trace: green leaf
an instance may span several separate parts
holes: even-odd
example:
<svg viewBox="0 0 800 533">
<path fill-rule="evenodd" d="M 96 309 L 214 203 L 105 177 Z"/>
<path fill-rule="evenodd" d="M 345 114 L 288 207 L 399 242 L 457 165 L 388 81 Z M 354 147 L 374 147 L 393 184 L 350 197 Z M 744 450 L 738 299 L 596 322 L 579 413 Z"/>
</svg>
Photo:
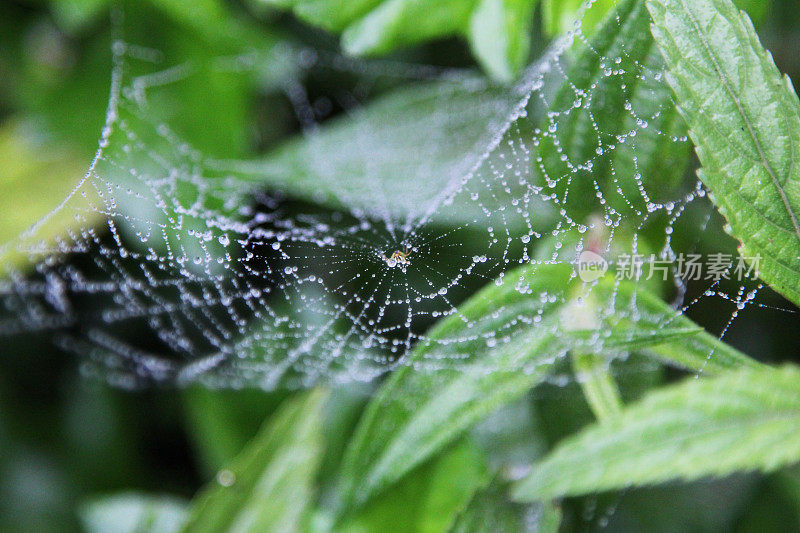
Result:
<svg viewBox="0 0 800 533">
<path fill-rule="evenodd" d="M 760 257 L 760 277 L 780 293 L 795 303 L 800 303 L 800 224 L 800 171 L 795 163 L 800 145 L 800 104 L 789 79 L 781 76 L 771 57 L 761 46 L 751 22 L 730 0 L 666 0 L 647 2 L 654 21 L 653 33 L 662 51 L 669 69 L 669 81 L 687 123 L 701 163 L 700 178 L 712 192 L 712 199 L 729 223 L 731 234 L 741 241 L 740 254 L 746 258 Z"/>
<path fill-rule="evenodd" d="M 618 0 L 595 0 L 587 10 L 587 0 L 543 0 L 543 25 L 546 33 L 551 37 L 573 29 L 577 21 L 581 20 L 581 30 L 586 36 L 590 35 L 595 28 L 604 17 L 616 4 Z"/>
<path fill-rule="evenodd" d="M 611 371 L 611 359 L 593 350 L 584 350 L 576 349 L 571 351 L 571 362 L 575 377 L 583 392 L 584 396 L 597 419 L 601 421 L 619 412 L 622 407 L 622 399 L 620 393 Z M 564 328 L 568 331 L 587 329 L 596 329 L 600 328 L 599 303 L 593 293 L 582 298 L 571 302 L 564 311 L 571 315 L 570 320 L 565 320 Z"/>
<path fill-rule="evenodd" d="M 290 9 L 300 19 L 312 25 L 334 32 L 341 32 L 349 25 L 363 17 L 382 2 L 382 0 L 353 0 L 349 1 L 337 0 L 261 0 L 267 4 L 282 9 Z"/>
<path fill-rule="evenodd" d="M 541 533 L 557 533 L 561 522 L 561 511 L 551 503 L 536 503 L 524 505 L 509 501 L 503 484 L 496 479 L 487 487 L 475 495 L 468 505 L 462 512 L 451 529 L 450 533 L 490 533 L 503 532 L 516 533 L 520 532 Z"/>
<path fill-rule="evenodd" d="M 401 481 L 372 501 L 349 520 L 337 527 L 336 531 L 351 533 L 363 532 L 390 531 L 394 533 L 432 533 L 446 531 L 461 510 L 465 507 L 476 492 L 487 483 L 489 475 L 485 459 L 477 448 L 467 440 L 463 440 L 447 451 L 418 467 Z"/>
<path fill-rule="evenodd" d="M 474 424 L 495 410 L 517 398 L 546 378 L 555 362 L 569 350 L 617 353 L 673 343 L 681 347 L 690 339 L 697 345 L 679 360 L 686 367 L 712 372 L 732 366 L 754 364 L 733 349 L 722 349 L 713 338 L 655 297 L 637 289 L 637 285 L 608 279 L 596 286 L 582 285 L 575 277 L 572 264 L 527 265 L 509 273 L 468 300 L 457 312 L 437 324 L 382 386 L 368 406 L 353 437 L 343 462 L 341 495 L 343 508 L 357 507 L 401 478 L 404 474 L 454 440 Z M 597 299 L 597 316 L 587 325 L 564 327 L 577 322 L 588 293 Z M 710 356 L 702 348 L 719 349 L 719 358 Z"/>
<path fill-rule="evenodd" d="M 791 503 L 791 508 L 793 512 L 795 522 L 800 524 L 800 466 L 795 466 L 788 468 L 774 474 L 773 479 L 770 483 L 772 489 L 776 489 L 783 497 Z"/>
<path fill-rule="evenodd" d="M 689 378 L 683 382 L 652 393 L 602 424 L 595 424 L 567 439 L 533 468 L 532 472 L 514 487 L 514 498 L 526 501 L 620 489 L 631 486 L 654 484 L 674 480 L 691 480 L 752 470 L 771 471 L 800 459 L 800 369 L 793 367 L 775 369 L 765 367 L 757 369 L 741 369 L 724 373 L 715 378 L 701 379 Z"/>
<path fill-rule="evenodd" d="M 605 197 L 621 213 L 637 217 L 648 210 L 648 202 L 665 203 L 673 201 L 683 179 L 690 160 L 691 144 L 688 140 L 686 123 L 674 104 L 671 90 L 663 81 L 662 73 L 665 65 L 657 46 L 651 46 L 647 54 L 636 55 L 635 60 L 644 66 L 633 79 L 627 78 L 620 83 L 634 88 L 621 94 L 627 101 L 618 100 L 608 106 L 621 105 L 617 110 L 630 108 L 620 121 L 614 122 L 615 129 L 605 131 L 629 132 L 636 131 L 636 135 L 624 137 L 624 141 L 617 144 L 603 163 L 603 168 L 614 172 L 602 182 Z M 663 246 L 664 226 L 657 226 L 652 230 L 655 234 L 654 241 Z M 647 199 L 643 198 L 640 188 L 642 183 L 647 191 Z M 603 92 L 603 101 L 612 94 L 611 90 Z M 642 127 L 640 120 L 647 121 L 647 128 Z M 625 69 L 637 68 L 629 65 Z"/>
<path fill-rule="evenodd" d="M 190 3 L 173 0 L 149 0 L 150 3 L 160 8 L 169 16 L 181 22 L 203 34 L 207 38 L 212 36 L 221 40 L 228 40 L 232 38 L 231 34 L 225 35 L 226 30 L 242 30 L 243 26 L 226 10 L 222 2 L 218 0 L 201 0 Z M 50 4 L 56 19 L 65 30 L 74 33 L 81 31 L 90 24 L 96 22 L 107 9 L 112 2 L 108 0 L 51 0 Z"/>
<path fill-rule="evenodd" d="M 288 143 L 260 162 L 220 164 L 221 175 L 235 175 L 263 186 L 273 187 L 297 198 L 334 207 L 359 210 L 379 218 L 389 216 L 395 220 L 404 220 L 444 192 L 448 186 L 478 164 L 498 129 L 512 111 L 518 100 L 510 90 L 492 85 L 480 78 L 469 77 L 456 80 L 419 84 L 391 92 L 350 116 L 330 121 L 318 130 Z M 459 194 L 453 205 L 433 213 L 432 221 L 456 225 L 488 219 L 475 202 Z"/>
<path fill-rule="evenodd" d="M 573 369 L 587 401 L 598 420 L 603 421 L 619 413 L 622 408 L 622 401 L 619 390 L 614 380 L 610 367 L 610 360 L 593 353 L 578 352 L 572 354 Z"/>
<path fill-rule="evenodd" d="M 539 181 L 550 186 L 555 182 L 556 192 L 572 217 L 583 220 L 610 207 L 622 214 L 640 218 L 648 211 L 648 202 L 659 200 L 658 196 L 672 196 L 689 158 L 689 144 L 672 140 L 685 135 L 685 126 L 675 109 L 669 89 L 659 80 L 663 64 L 649 32 L 650 16 L 643 0 L 620 0 L 588 43 L 579 39 L 567 55 L 572 60 L 551 104 L 552 110 L 563 111 L 553 118 L 546 118 L 538 135 L 543 168 Z M 642 184 L 657 197 L 650 199 L 641 194 Z M 663 228 L 657 228 L 658 238 L 663 239 Z M 596 197 L 598 189 L 603 195 L 603 203 Z"/>
<path fill-rule="evenodd" d="M 531 458 L 543 455 L 548 446 L 543 434 L 538 413 L 527 396 L 523 395 L 518 399 L 499 408 L 473 426 L 468 433 L 469 439 L 483 450 L 490 468 L 493 472 L 506 471 L 513 471 L 518 468 L 523 468 L 530 464 Z"/>
<path fill-rule="evenodd" d="M 206 472 L 215 472 L 233 460 L 245 447 L 258 431 L 260 425 L 286 395 L 285 393 L 266 393 L 258 389 L 238 390 L 215 389 L 198 386 L 194 386 L 185 390 L 182 396 L 185 409 L 189 435 L 198 451 Z"/>
<path fill-rule="evenodd" d="M 362 18 L 350 24 L 342 35 L 342 46 L 348 53 L 361 55 L 368 54 L 384 54 L 396 48 L 415 44 L 438 37 L 454 35 L 467 25 L 473 8 L 474 0 L 385 0 Z"/>
<path fill-rule="evenodd" d="M 553 354 L 554 338 L 548 325 L 505 332 L 514 339 L 495 343 L 494 336 L 498 327 L 522 313 L 532 316 L 556 307 L 555 303 L 541 300 L 538 295 L 547 290 L 557 291 L 569 281 L 571 265 L 548 265 L 537 269 L 520 270 L 508 277 L 501 286 L 491 285 L 472 298 L 453 315 L 437 324 L 427 338 L 390 377 L 369 404 L 352 439 L 343 463 L 342 499 L 344 508 L 358 506 L 399 479 L 410 470 L 457 438 L 473 424 L 504 404 L 518 397 L 546 377 L 557 353 Z M 425 361 L 443 361 L 442 368 L 426 370 Z M 528 297 L 516 288 L 525 281 L 534 297 Z M 446 361 L 459 357 L 464 360 L 447 366 Z M 465 343 L 463 337 L 468 334 L 475 341 Z M 459 338 L 463 340 L 455 345 L 448 341 Z"/>
<path fill-rule="evenodd" d="M 92 202 L 98 202 L 96 192 L 83 178 L 90 161 L 82 161 L 70 147 L 42 137 L 29 123 L 11 118 L 0 126 L 0 225 L 0 277 L 13 269 L 26 268 L 39 253 L 46 254 L 56 248 L 58 242 L 71 240 L 70 235 L 97 224 L 102 217 L 90 208 Z"/>
<path fill-rule="evenodd" d="M 315 475 L 323 452 L 322 411 L 326 394 L 321 390 L 312 390 L 284 403 L 230 468 L 219 472 L 216 479 L 193 501 L 185 531 L 214 531 L 227 530 L 250 531 L 299 531 L 307 518 L 306 514 L 313 497 Z"/>
<path fill-rule="evenodd" d="M 154 5 L 160 8 L 171 17 L 202 33 L 207 33 L 211 34 L 236 26 L 235 20 L 227 10 L 222 1 L 218 0 L 197 0 L 189 4 L 179 0 L 148 0 Z"/>
<path fill-rule="evenodd" d="M 323 429 L 325 436 L 325 451 L 319 469 L 317 477 L 319 490 L 318 506 L 330 509 L 332 503 L 337 501 L 337 489 L 339 468 L 349 440 L 367 403 L 378 386 L 375 382 L 362 383 L 349 381 L 332 389 L 324 410 L 324 422 Z"/>
<path fill-rule="evenodd" d="M 472 77 L 441 81 L 402 88 L 383 96 L 356 113 L 329 122 L 307 136 L 289 142 L 259 163 L 219 162 L 220 175 L 231 175 L 281 190 L 295 197 L 337 208 L 357 209 L 376 218 L 403 220 L 420 215 L 419 209 L 447 192 L 450 185 L 474 170 L 479 179 L 514 154 L 502 152 L 517 137 L 537 136 L 548 176 L 559 177 L 558 184 L 573 183 L 568 210 L 582 209 L 584 216 L 601 210 L 593 183 L 598 181 L 610 205 L 625 215 L 632 210 L 647 212 L 637 175 L 647 176 L 647 186 L 656 193 L 671 189 L 688 159 L 689 144 L 671 140 L 685 134 L 683 122 L 674 109 L 669 88 L 653 79 L 664 65 L 648 31 L 650 18 L 642 1 L 624 1 L 587 46 L 581 40 L 566 74 L 546 76 L 544 93 L 556 92 L 552 109 L 561 110 L 557 135 L 532 131 L 538 120 L 532 111 L 528 119 L 516 121 L 488 158 L 484 159 L 521 102 L 515 92 Z M 482 194 L 483 207 L 465 194 L 455 195 L 453 205 L 431 212 L 431 223 L 451 226 L 492 227 L 510 222 L 497 220 L 510 193 L 502 190 L 499 180 L 485 180 L 497 184 L 490 194 Z M 572 161 L 592 163 L 594 169 L 571 181 L 573 170 L 561 159 L 566 150 Z M 544 227 L 552 213 L 552 203 L 531 211 L 534 227 Z M 625 142 L 597 156 L 598 143 L 605 145 L 615 136 L 627 137 Z M 585 94 L 582 107 L 573 110 L 577 90 Z M 486 210 L 486 197 L 497 203 L 498 209 Z M 636 119 L 648 119 L 650 127 L 641 129 Z M 600 56 L 620 59 L 620 63 L 602 60 Z M 605 71 L 613 67 L 616 73 L 610 76 Z M 624 135 L 637 130 L 635 138 Z"/>
<path fill-rule="evenodd" d="M 474 55 L 483 68 L 496 80 L 511 81 L 527 61 L 531 45 L 530 35 L 534 9 L 539 0 L 479 0 L 469 19 L 468 39 Z"/>
<path fill-rule="evenodd" d="M 82 506 L 79 513 L 83 525 L 87 533 L 178 533 L 187 518 L 186 503 L 178 498 L 165 496 L 158 496 L 135 493 L 123 493 L 94 500 Z"/>
<path fill-rule="evenodd" d="M 617 345 L 638 349 L 674 367 L 696 372 L 717 373 L 733 368 L 762 366 L 758 362 L 721 341 L 698 326 L 683 314 L 676 311 L 662 300 L 633 282 L 616 282 L 607 278 L 602 280 L 596 289 L 595 299 L 604 303 L 599 313 L 605 318 L 601 330 L 607 331 L 605 343 L 610 349 Z"/>
<path fill-rule="evenodd" d="M 530 49 L 530 37 L 533 12 L 537 0 L 264 0 L 277 7 L 292 10 L 301 20 L 332 32 L 342 33 L 342 47 L 351 54 L 384 54 L 396 49 L 447 36 L 466 35 L 475 56 L 485 70 L 498 80 L 511 81 L 527 61 Z"/>
<path fill-rule="evenodd" d="M 98 20 L 111 3 L 111 0 L 59 0 L 51 2 L 51 7 L 55 18 L 64 29 L 71 33 L 77 33 Z"/>
</svg>

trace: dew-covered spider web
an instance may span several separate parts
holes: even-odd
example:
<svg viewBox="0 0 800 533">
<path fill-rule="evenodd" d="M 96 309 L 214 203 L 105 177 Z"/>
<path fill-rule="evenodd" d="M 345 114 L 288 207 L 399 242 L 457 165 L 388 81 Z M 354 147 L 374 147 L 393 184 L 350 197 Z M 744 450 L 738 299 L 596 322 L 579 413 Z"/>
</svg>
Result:
<svg viewBox="0 0 800 533">
<path fill-rule="evenodd" d="M 4 263 L 0 287 L 0 342 L 24 352 L 26 337 L 46 338 L 79 358 L 86 372 L 127 388 L 161 382 L 229 387 L 300 387 L 322 382 L 368 381 L 400 366 L 416 370 L 478 368 L 531 372 L 562 357 L 578 343 L 563 332 L 582 328 L 595 333 L 580 338 L 581 347 L 624 359 L 630 350 L 606 325 L 610 319 L 648 322 L 652 331 L 669 329 L 683 314 L 710 299 L 724 299 L 731 312 L 713 334 L 722 336 L 744 306 L 755 305 L 758 284 L 732 280 L 737 256 L 704 189 L 685 164 L 691 147 L 665 81 L 660 57 L 646 30 L 643 8 L 628 8 L 590 37 L 579 26 L 530 65 L 512 87 L 497 86 L 476 72 L 378 60 L 360 60 L 287 42 L 234 55 L 221 53 L 214 61 L 175 63 L 147 42 L 114 41 L 108 109 L 96 156 L 83 179 L 57 209 L 0 251 L 3 256 L 24 256 L 25 262 Z M 209 70 L 251 77 L 278 77 L 277 87 L 291 104 L 302 130 L 290 142 L 247 158 L 218 158 L 189 144 L 163 112 L 181 84 L 202 84 Z M 640 278 L 629 283 L 659 295 L 677 311 L 672 319 L 657 315 L 624 290 L 621 279 L 604 286 L 581 279 L 573 265 L 584 250 L 604 257 L 613 271 L 622 267 L 620 257 L 640 255 L 668 264 L 664 280 Z M 679 254 L 720 250 L 735 254 L 724 278 L 688 282 L 676 273 Z M 306 91 L 311 78 L 337 75 L 352 82 L 322 97 Z M 73 220 L 56 239 L 42 238 L 44 228 L 67 213 Z"/>
</svg>

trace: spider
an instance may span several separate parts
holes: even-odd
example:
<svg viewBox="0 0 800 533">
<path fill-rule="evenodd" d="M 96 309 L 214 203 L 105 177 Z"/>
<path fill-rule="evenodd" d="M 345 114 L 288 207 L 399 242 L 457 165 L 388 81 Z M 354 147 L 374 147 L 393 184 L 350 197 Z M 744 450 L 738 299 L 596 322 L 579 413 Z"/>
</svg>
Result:
<svg viewBox="0 0 800 533">
<path fill-rule="evenodd" d="M 382 256 L 384 260 L 389 267 L 394 267 L 400 264 L 403 268 L 409 264 L 409 256 L 411 255 L 412 251 L 405 247 L 403 251 L 399 250 L 394 251 L 390 257 Z"/>
</svg>

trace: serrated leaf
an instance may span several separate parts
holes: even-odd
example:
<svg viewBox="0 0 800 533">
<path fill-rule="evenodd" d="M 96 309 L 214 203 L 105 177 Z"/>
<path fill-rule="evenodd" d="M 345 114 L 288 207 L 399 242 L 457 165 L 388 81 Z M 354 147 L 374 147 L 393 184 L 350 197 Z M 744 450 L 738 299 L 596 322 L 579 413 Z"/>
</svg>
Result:
<svg viewBox="0 0 800 533">
<path fill-rule="evenodd" d="M 122 493 L 93 500 L 83 505 L 79 511 L 81 521 L 87 533 L 177 533 L 185 522 L 187 515 L 186 502 L 175 497 L 167 496 L 160 496 L 136 493 Z"/>
<path fill-rule="evenodd" d="M 668 78 L 690 130 L 702 168 L 698 176 L 713 193 L 712 199 L 729 223 L 731 234 L 741 241 L 740 253 L 746 258 L 762 257 L 759 263 L 760 276 L 777 291 L 796 303 L 800 303 L 800 223 L 800 174 L 796 164 L 797 152 L 800 147 L 800 104 L 789 79 L 781 76 L 771 57 L 762 47 L 749 19 L 728 0 L 675 0 L 649 1 L 648 5 L 654 21 L 653 34 L 661 48 L 669 70 Z"/>
<path fill-rule="evenodd" d="M 261 532 L 272 531 L 299 531 L 303 527 L 308 509 L 312 502 L 315 477 L 324 447 L 322 431 L 322 412 L 326 393 L 321 390 L 312 390 L 286 402 L 268 421 L 260 432 L 236 460 L 230 468 L 220 471 L 215 481 L 193 500 L 185 531 L 214 531 L 229 530 Z"/>
<path fill-rule="evenodd" d="M 566 439 L 552 452 L 533 468 L 532 472 L 515 486 L 513 493 L 516 499 L 524 501 L 605 491 L 677 480 L 691 480 L 753 470 L 770 471 L 800 460 L 800 372 L 797 367 L 742 369 L 726 372 L 715 378 L 701 379 L 688 378 L 683 382 L 649 394 L 641 401 L 626 408 L 620 415 L 586 428 L 577 435 Z"/>
<path fill-rule="evenodd" d="M 384 384 L 367 407 L 343 460 L 341 497 L 343 509 L 355 508 L 399 479 L 407 472 L 457 438 L 472 425 L 503 405 L 515 399 L 545 379 L 558 359 L 571 350 L 617 353 L 621 351 L 656 347 L 667 342 L 681 346 L 691 339 L 698 344 L 679 360 L 684 365 L 697 370 L 717 371 L 730 366 L 755 364 L 731 348 L 724 349 L 710 336 L 655 297 L 637 289 L 634 283 L 617 283 L 612 278 L 596 286 L 583 286 L 577 281 L 571 264 L 528 265 L 506 274 L 500 285 L 490 284 L 460 307 L 457 313 L 439 322 Z M 596 321 L 586 327 L 564 327 L 574 322 L 586 297 L 575 284 L 599 301 Z M 719 361 L 700 348 L 720 349 Z"/>
</svg>

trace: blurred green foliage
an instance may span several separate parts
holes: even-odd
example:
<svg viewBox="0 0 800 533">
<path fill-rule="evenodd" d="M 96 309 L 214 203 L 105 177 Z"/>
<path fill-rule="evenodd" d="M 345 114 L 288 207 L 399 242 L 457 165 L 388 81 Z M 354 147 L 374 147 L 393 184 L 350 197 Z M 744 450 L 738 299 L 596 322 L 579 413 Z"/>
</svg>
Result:
<svg viewBox="0 0 800 533">
<path fill-rule="evenodd" d="M 529 391 L 546 376 L 418 375 L 407 370 L 395 373 L 374 393 L 370 387 L 306 392 L 215 391 L 199 388 L 126 393 L 80 377 L 76 362 L 31 335 L 24 351 L 8 345 L 0 360 L 0 525 L 3 531 L 177 531 L 187 523 L 219 531 L 234 525 L 302 524 L 307 530 L 384 531 L 517 531 L 526 526 L 547 531 L 608 527 L 614 530 L 796 530 L 800 525 L 800 477 L 792 469 L 761 477 L 748 476 L 566 499 L 557 503 L 512 504 L 504 480 L 512 456 L 524 465 L 540 457 L 563 437 L 591 424 L 602 405 L 586 401 L 579 387 L 545 384 Z M 149 101 L 149 110 L 204 153 L 230 158 L 268 152 L 261 162 L 287 172 L 272 183 L 305 200 L 320 200 L 307 192 L 319 184 L 308 147 L 294 139 L 269 152 L 301 127 L 280 90 L 286 80 L 298 75 L 298 65 L 268 53 L 280 43 L 334 48 L 331 39 L 264 4 L 290 9 L 299 20 L 342 35 L 343 48 L 357 54 L 387 54 L 451 66 L 471 66 L 462 44 L 428 40 L 464 35 L 479 66 L 496 80 L 511 81 L 529 61 L 529 51 L 545 49 L 547 42 L 537 24 L 551 37 L 570 29 L 578 18 L 579 2 L 492 0 L 450 0 L 436 5 L 418 0 L 237 2 L 154 0 L 122 3 L 124 39 L 156 50 L 173 65 L 191 60 L 198 70 Z M 79 182 L 92 160 L 107 105 L 112 42 L 118 30 L 108 23 L 112 4 L 105 0 L 6 3 L 0 24 L 0 241 L 6 242 L 54 209 Z M 402 150 L 420 150 L 408 129 L 450 106 L 475 108 L 477 100 L 504 101 L 506 88 L 483 79 L 477 94 L 462 94 L 425 83 L 411 84 L 368 104 L 362 120 L 381 137 L 398 137 Z M 753 362 L 701 331 L 688 318 L 672 331 L 660 331 L 636 349 L 708 374 Z M 800 30 L 800 17 L 792 1 L 744 1 L 736 2 L 753 16 L 782 70 L 798 79 L 800 63 L 791 43 Z M 766 314 L 748 317 L 750 327 L 725 339 L 766 361 L 798 360 L 789 319 Z M 683 411 L 708 387 L 721 395 L 754 381 L 726 377 L 672 388 L 639 404 L 626 415 L 644 426 Z M 665 380 L 662 370 L 634 357 L 609 369 L 626 404 Z M 590 446 L 572 445 L 535 474 L 542 478 L 568 456 L 577 485 L 598 466 Z M 254 49 L 271 58 L 243 76 L 208 68 L 215 58 Z M 689 164 L 689 155 L 651 148 L 636 162 L 661 170 Z M 469 122 L 430 164 L 431 177 L 452 162 L 473 131 Z M 350 118 L 333 118 L 315 142 L 336 144 L 358 127 Z M 623 40 L 598 28 L 594 37 L 607 46 L 629 46 L 638 37 L 648 40 L 646 16 Z M 614 427 L 597 423 L 583 437 L 614 452 Z M 491 285 L 479 299 L 465 304 L 463 312 L 480 312 L 481 301 L 498 303 L 513 295 Z M 780 466 L 758 448 L 726 472 L 748 467 Z M 656 295 L 642 292 L 637 304 L 652 317 L 671 311 Z M 603 489 L 617 489 L 633 481 L 663 480 L 666 476 L 627 475 L 626 465 Z M 37 230 L 46 241 L 68 231 L 70 222 L 56 217 Z M 598 0 L 583 23 L 585 31 L 600 23 L 612 3 Z M 472 427 L 496 406 L 513 400 L 504 420 Z M 604 326 L 624 333 L 625 343 L 649 324 L 622 322 Z M 698 449 L 692 464 L 716 465 L 718 446 Z M 575 60 L 587 87 L 595 82 L 598 66 Z M 713 306 L 693 317 L 711 329 L 721 313 Z M 616 460 L 649 462 L 649 443 Z M 654 64 L 660 60 L 647 42 L 637 60 Z M 647 102 L 653 88 L 643 87 L 641 93 L 610 96 Z M 567 140 L 568 150 L 587 150 L 586 140 L 576 135 Z M 543 283 L 566 283 L 561 272 L 534 277 Z M 618 150 L 611 165 L 631 165 L 632 154 Z M 786 370 L 779 381 L 790 395 L 795 376 Z M 601 120 L 612 129 L 625 127 L 612 112 Z M 359 153 L 337 153 L 343 165 L 354 165 Z M 423 407 L 446 419 L 415 420 Z M 579 131 L 588 118 L 575 114 L 570 131 Z M 483 350 L 485 357 L 518 357 L 524 350 L 510 354 Z M 2 260 L 18 266 L 24 258 L 9 252 Z M 667 116 L 665 128 L 680 133 L 680 123 Z M 458 327 L 457 321 L 441 321 L 439 330 Z M 769 397 L 773 389 L 740 392 Z M 583 492 L 562 487 L 547 495 Z M 450 133 L 453 123 L 428 126 Z M 618 104 L 592 109 L 601 115 Z M 520 338 L 528 347 L 543 339 Z M 186 503 L 205 485 L 199 499 Z M 704 361 L 711 346 L 716 356 Z"/>
<path fill-rule="evenodd" d="M 268 4 L 291 10 L 302 20 L 308 23 L 342 35 L 342 47 L 349 53 L 363 55 L 384 54 L 395 49 L 446 36 L 464 35 L 469 42 L 473 53 L 484 69 L 499 80 L 511 81 L 527 61 L 531 39 L 532 13 L 539 0 L 354 0 L 261 0 Z"/>
</svg>

